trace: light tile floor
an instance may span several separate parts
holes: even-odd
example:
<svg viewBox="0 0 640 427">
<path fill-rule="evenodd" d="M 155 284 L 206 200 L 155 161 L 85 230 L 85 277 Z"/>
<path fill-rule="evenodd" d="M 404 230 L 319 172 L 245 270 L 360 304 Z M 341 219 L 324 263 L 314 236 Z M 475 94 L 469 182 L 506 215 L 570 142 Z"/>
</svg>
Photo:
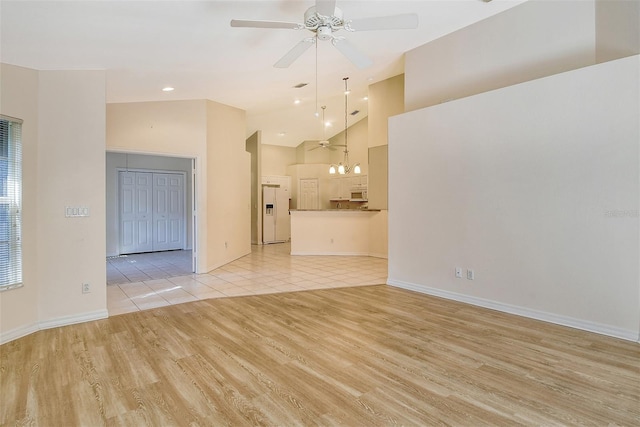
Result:
<svg viewBox="0 0 640 427">
<path fill-rule="evenodd" d="M 107 285 L 107 306 L 110 315 L 114 315 L 204 299 L 298 291 L 317 289 L 358 286 L 387 283 L 387 259 L 359 256 L 290 256 L 290 243 L 268 245 L 252 245 L 252 253 L 206 274 L 184 274 L 156 279 L 150 275 L 137 281 L 119 279 L 123 282 Z M 136 262 L 136 267 L 143 272 L 142 263 Z M 137 273 L 131 272 L 130 276 L 135 278 Z"/>
<path fill-rule="evenodd" d="M 189 250 L 179 250 L 175 251 L 171 251 L 152 253 L 133 254 L 107 258 L 107 285 L 119 284 L 165 278 L 190 274 L 192 271 L 192 262 L 191 257 L 193 253 Z"/>
</svg>

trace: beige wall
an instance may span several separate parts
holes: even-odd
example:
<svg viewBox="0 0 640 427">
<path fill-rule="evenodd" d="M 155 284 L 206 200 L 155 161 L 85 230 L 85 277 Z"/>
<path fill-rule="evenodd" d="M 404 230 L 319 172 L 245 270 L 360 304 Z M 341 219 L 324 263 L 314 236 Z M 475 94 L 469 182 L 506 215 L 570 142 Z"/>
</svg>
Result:
<svg viewBox="0 0 640 427">
<path fill-rule="evenodd" d="M 332 176 L 328 173 L 330 164 L 296 164 L 288 167 L 286 175 L 291 176 L 291 205 L 292 209 L 296 209 L 298 205 L 299 191 L 299 180 L 307 178 L 317 178 L 319 187 L 319 209 L 326 209 L 330 208 L 329 197 L 330 199 L 330 180 Z"/>
<path fill-rule="evenodd" d="M 388 118 L 404 112 L 404 73 L 373 84 L 369 86 L 368 97 L 368 109 L 369 113 L 368 130 L 369 135 L 368 144 L 369 147 L 375 147 L 388 144 Z"/>
<path fill-rule="evenodd" d="M 292 255 L 336 255 L 365 256 L 374 255 L 371 239 L 371 227 L 377 223 L 376 216 L 383 215 L 381 212 L 350 210 L 336 211 L 294 211 L 291 215 L 291 232 L 292 236 L 291 251 Z"/>
<path fill-rule="evenodd" d="M 262 175 L 271 175 L 282 176 L 286 175 L 286 171 L 287 167 L 297 163 L 296 156 L 296 148 L 263 144 L 261 148 L 262 170 Z"/>
<path fill-rule="evenodd" d="M 387 148 L 388 142 L 388 118 L 404 112 L 404 75 L 399 75 L 369 86 L 369 161 L 370 165 L 369 182 L 369 208 L 388 210 L 388 152 Z"/>
<path fill-rule="evenodd" d="M 508 10 L 407 52 L 405 56 L 405 109 L 409 111 L 515 84 L 594 64 L 595 60 L 595 7 L 593 1 L 548 1 L 530 0 Z"/>
<path fill-rule="evenodd" d="M 41 297 L 39 289 L 40 285 L 38 274 L 38 152 L 39 145 L 38 130 L 38 72 L 30 69 L 0 64 L 0 114 L 22 119 L 22 193 L 23 204 L 22 221 L 22 245 L 23 287 L 0 293 L 0 343 L 13 339 L 39 329 L 38 325 L 39 317 L 38 308 Z"/>
<path fill-rule="evenodd" d="M 40 319 L 51 319 L 72 317 L 80 313 L 103 312 L 106 308 L 106 297 L 105 186 L 105 73 L 97 71 L 40 71 L 39 76 L 39 88 L 38 117 L 40 141 L 38 153 L 38 212 L 39 218 L 38 237 L 39 245 L 38 268 L 41 286 Z M 88 218 L 64 218 L 64 206 L 87 206 L 91 212 Z M 87 294 L 81 294 L 82 283 L 90 283 L 93 292 Z"/>
<path fill-rule="evenodd" d="M 632 55 L 640 54 L 640 2 L 632 0 L 596 0 L 596 60 L 598 63 L 626 57 Z"/>
<path fill-rule="evenodd" d="M 245 143 L 246 151 L 251 155 L 251 244 L 257 244 L 261 242 L 262 228 L 262 217 L 261 206 L 262 206 L 261 178 L 262 174 L 261 155 L 262 146 L 261 141 L 261 131 L 257 131 L 248 138 Z"/>
<path fill-rule="evenodd" d="M 196 192 L 197 206 L 196 211 L 198 219 L 197 228 L 198 232 L 197 237 L 206 236 L 207 225 L 206 210 L 207 191 L 206 180 L 207 163 L 206 128 L 206 101 L 202 100 L 188 101 L 126 103 L 108 104 L 106 108 L 107 115 L 106 150 L 127 153 L 137 153 L 167 155 L 196 159 Z M 207 246 L 205 238 L 197 238 L 194 249 L 198 260 L 197 271 L 202 272 L 207 270 L 206 254 Z"/>
<path fill-rule="evenodd" d="M 24 119 L 23 130 L 23 257 L 24 287 L 0 293 L 0 342 L 4 342 L 39 329 L 106 317 L 105 213 L 105 74 L 101 71 L 36 71 L 2 64 L 1 114 Z M 89 208 L 90 216 L 81 218 L 65 218 L 65 206 L 83 206 Z M 82 294 L 82 283 L 90 283 L 91 293 Z"/>
<path fill-rule="evenodd" d="M 207 100 L 150 102 L 107 105 L 107 148 L 112 151 L 170 155 L 196 159 L 197 232 L 195 245 L 198 261 L 198 272 L 206 272 L 250 252 L 250 154 L 245 151 L 245 117 L 243 111 Z"/>
<path fill-rule="evenodd" d="M 296 147 L 296 164 L 321 164 L 330 163 L 331 155 L 330 149 L 318 148 L 318 141 L 311 140 L 309 141 L 304 141 Z"/>
<path fill-rule="evenodd" d="M 245 111 L 207 100 L 207 186 L 208 190 L 207 205 L 207 272 L 251 252 L 251 156 L 245 149 L 246 120 Z"/>
</svg>

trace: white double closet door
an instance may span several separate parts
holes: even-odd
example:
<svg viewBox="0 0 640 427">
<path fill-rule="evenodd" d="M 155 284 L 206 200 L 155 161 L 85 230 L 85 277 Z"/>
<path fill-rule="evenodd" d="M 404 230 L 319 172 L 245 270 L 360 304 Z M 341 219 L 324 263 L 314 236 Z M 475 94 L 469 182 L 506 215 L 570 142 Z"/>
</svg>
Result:
<svg viewBox="0 0 640 427">
<path fill-rule="evenodd" d="M 119 176 L 120 250 L 120 254 L 185 249 L 186 222 L 185 205 L 185 175 L 178 173 L 142 172 L 120 171 Z"/>
</svg>

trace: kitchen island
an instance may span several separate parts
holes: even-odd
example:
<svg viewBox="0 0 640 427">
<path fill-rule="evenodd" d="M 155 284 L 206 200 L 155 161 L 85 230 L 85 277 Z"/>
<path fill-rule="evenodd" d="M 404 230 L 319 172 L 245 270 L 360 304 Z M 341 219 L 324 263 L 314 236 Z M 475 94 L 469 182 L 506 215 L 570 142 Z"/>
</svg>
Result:
<svg viewBox="0 0 640 427">
<path fill-rule="evenodd" d="M 386 229 L 380 229 L 386 226 L 386 211 L 375 210 L 343 209 L 323 209 L 319 210 L 291 210 L 291 255 L 347 255 L 387 257 L 386 250 Z M 383 235 L 385 242 L 379 241 Z"/>
</svg>

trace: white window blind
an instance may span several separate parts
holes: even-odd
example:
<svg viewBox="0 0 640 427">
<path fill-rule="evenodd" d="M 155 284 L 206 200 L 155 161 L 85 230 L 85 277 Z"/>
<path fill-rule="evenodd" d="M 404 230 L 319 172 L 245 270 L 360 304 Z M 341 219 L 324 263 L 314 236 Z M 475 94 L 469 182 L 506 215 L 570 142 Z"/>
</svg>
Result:
<svg viewBox="0 0 640 427">
<path fill-rule="evenodd" d="M 21 210 L 21 134 L 22 120 L 0 116 L 0 291 L 22 286 Z"/>
</svg>

